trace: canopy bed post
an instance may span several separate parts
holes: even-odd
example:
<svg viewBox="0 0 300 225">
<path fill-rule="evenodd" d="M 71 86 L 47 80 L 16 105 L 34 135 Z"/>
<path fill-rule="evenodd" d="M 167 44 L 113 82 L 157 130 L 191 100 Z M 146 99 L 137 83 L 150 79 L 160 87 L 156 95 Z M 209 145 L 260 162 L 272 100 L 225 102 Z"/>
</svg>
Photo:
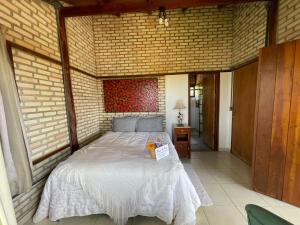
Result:
<svg viewBox="0 0 300 225">
<path fill-rule="evenodd" d="M 67 40 L 67 36 L 65 22 L 65 17 L 61 13 L 62 5 L 58 2 L 52 2 L 53 6 L 55 7 L 56 13 L 57 26 L 59 46 L 60 50 L 61 60 L 62 66 L 63 78 L 65 97 L 67 117 L 68 125 L 70 140 L 70 145 L 72 152 L 73 152 L 79 149 L 77 134 L 76 114 L 75 111 L 73 95 L 72 90 L 70 70 L 69 56 Z"/>
</svg>

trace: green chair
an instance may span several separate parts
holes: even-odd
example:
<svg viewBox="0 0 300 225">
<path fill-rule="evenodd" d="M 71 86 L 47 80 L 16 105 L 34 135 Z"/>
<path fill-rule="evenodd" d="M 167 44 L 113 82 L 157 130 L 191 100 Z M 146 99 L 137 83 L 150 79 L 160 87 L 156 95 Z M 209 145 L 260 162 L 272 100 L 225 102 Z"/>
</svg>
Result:
<svg viewBox="0 0 300 225">
<path fill-rule="evenodd" d="M 251 225 L 293 225 L 293 224 L 276 215 L 265 209 L 256 205 L 250 204 L 249 204 L 245 206 L 247 214 L 248 220 L 248 224 Z"/>
</svg>

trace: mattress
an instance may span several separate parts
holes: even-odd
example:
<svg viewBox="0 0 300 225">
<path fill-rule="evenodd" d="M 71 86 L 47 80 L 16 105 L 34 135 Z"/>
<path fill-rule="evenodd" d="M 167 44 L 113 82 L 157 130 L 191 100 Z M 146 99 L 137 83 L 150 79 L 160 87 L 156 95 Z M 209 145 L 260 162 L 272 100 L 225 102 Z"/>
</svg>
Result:
<svg viewBox="0 0 300 225">
<path fill-rule="evenodd" d="M 184 169 L 169 136 L 166 132 L 109 132 L 84 148 L 76 152 L 66 160 L 58 165 L 51 173 L 45 185 L 38 208 L 33 220 L 36 223 L 48 217 L 52 222 L 62 218 L 95 214 L 108 214 L 117 225 L 125 225 L 129 217 L 140 215 L 144 216 L 157 217 L 169 224 L 173 221 L 175 225 L 196 225 L 196 211 L 201 206 L 201 202 L 195 189 Z M 158 161 L 152 159 L 144 148 L 149 137 L 154 139 L 158 137 L 169 146 L 170 155 Z"/>
</svg>

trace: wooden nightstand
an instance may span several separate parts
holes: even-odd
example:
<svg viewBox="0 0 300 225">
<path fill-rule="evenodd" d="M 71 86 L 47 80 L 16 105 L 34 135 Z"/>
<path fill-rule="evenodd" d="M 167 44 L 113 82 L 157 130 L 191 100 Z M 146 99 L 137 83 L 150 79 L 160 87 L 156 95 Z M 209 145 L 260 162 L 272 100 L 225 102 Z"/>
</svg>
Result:
<svg viewBox="0 0 300 225">
<path fill-rule="evenodd" d="M 173 127 L 172 133 L 172 137 L 173 143 L 176 149 L 179 156 L 180 157 L 186 157 L 190 158 L 190 147 L 191 131 L 191 127 L 189 126 L 177 126 L 177 124 L 174 124 Z"/>
</svg>

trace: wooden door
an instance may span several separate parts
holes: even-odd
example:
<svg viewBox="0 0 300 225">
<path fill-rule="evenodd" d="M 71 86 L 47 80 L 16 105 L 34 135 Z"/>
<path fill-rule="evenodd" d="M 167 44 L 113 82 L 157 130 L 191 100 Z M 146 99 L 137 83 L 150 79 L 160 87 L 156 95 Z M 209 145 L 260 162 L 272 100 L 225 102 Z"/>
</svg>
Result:
<svg viewBox="0 0 300 225">
<path fill-rule="evenodd" d="M 256 124 L 255 124 L 253 160 L 253 188 L 257 191 L 263 193 L 267 193 L 266 189 L 268 185 L 269 164 L 268 164 L 270 157 L 271 147 L 272 125 L 272 121 L 275 90 L 276 70 L 276 63 L 277 59 L 276 54 L 276 47 L 268 47 L 260 51 L 257 84 L 256 112 L 255 118 Z"/>
<path fill-rule="evenodd" d="M 294 70 L 293 81 L 291 102 L 290 117 L 287 146 L 284 182 L 283 193 L 282 199 L 290 203 L 300 206 L 300 41 L 297 41 L 296 45 Z"/>
<path fill-rule="evenodd" d="M 293 82 L 293 76 L 295 57 L 295 42 L 290 42 L 281 45 L 265 48 L 260 52 L 259 75 L 258 90 L 259 88 L 256 118 L 254 152 L 255 156 L 253 170 L 253 186 L 256 191 L 266 194 L 275 198 L 282 199 L 285 173 L 287 150 L 290 117 L 291 97 Z M 292 130 L 289 135 L 293 136 Z M 291 152 L 295 151 L 291 147 Z M 291 144 L 295 142 L 293 140 Z"/>
<path fill-rule="evenodd" d="M 203 113 L 203 139 L 204 143 L 208 145 L 211 149 L 215 149 L 215 119 L 216 109 L 215 105 L 216 91 L 215 79 L 216 79 L 215 75 L 205 75 L 204 79 L 203 80 L 203 107 L 202 105 Z"/>
<path fill-rule="evenodd" d="M 232 153 L 244 161 L 251 166 L 252 160 L 253 143 L 254 135 L 254 127 L 255 107 L 256 97 L 257 75 L 258 63 L 256 62 L 239 69 L 234 72 L 233 103 L 233 109 L 232 132 Z"/>
</svg>

